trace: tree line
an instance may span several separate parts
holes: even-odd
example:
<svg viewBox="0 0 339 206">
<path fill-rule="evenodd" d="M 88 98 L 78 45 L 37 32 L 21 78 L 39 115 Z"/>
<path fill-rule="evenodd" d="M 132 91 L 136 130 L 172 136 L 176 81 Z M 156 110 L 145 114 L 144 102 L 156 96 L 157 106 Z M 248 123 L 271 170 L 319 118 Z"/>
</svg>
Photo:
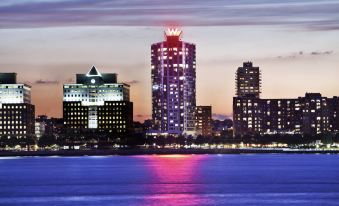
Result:
<svg viewBox="0 0 339 206">
<path fill-rule="evenodd" d="M 42 149 L 53 146 L 72 149 L 76 147 L 80 147 L 84 149 L 102 149 L 111 148 L 116 146 L 121 147 L 128 147 L 151 146 L 162 147 L 169 146 L 182 147 L 196 145 L 196 146 L 213 145 L 236 144 L 255 144 L 266 145 L 276 143 L 286 144 L 290 146 L 307 145 L 315 142 L 319 140 L 324 144 L 328 144 L 339 143 L 339 134 L 325 134 L 311 135 L 289 134 L 259 135 L 249 135 L 233 137 L 231 134 L 218 136 L 204 136 L 200 135 L 196 136 L 173 135 L 161 136 L 146 136 L 145 133 L 134 133 L 126 135 L 122 135 L 99 132 L 87 132 L 89 133 L 74 134 L 70 133 L 64 134 L 45 134 L 38 139 L 34 136 L 30 136 L 19 138 L 16 137 L 0 136 L 0 148 L 4 148 L 8 147 L 13 148 L 16 146 L 29 149 L 31 146 L 36 145 Z"/>
</svg>

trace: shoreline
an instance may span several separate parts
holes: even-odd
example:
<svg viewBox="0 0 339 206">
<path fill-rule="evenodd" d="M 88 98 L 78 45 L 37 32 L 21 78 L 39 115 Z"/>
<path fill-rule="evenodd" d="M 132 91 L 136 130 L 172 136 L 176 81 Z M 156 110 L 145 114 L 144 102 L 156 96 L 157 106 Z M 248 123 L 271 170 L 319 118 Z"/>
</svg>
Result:
<svg viewBox="0 0 339 206">
<path fill-rule="evenodd" d="M 134 148 L 130 149 L 123 149 L 101 150 L 73 150 L 43 151 L 0 151 L 0 157 L 6 157 L 21 156 L 25 157 L 32 156 L 100 156 L 119 155 L 123 156 L 136 155 L 173 155 L 177 154 L 181 155 L 198 154 L 339 154 L 339 150 L 326 150 L 304 149 L 273 149 L 275 148 L 265 149 L 255 148 L 251 149 L 247 148 L 241 149 L 171 149 L 167 148 L 163 149 L 154 149 L 156 148 L 149 149 Z"/>
</svg>

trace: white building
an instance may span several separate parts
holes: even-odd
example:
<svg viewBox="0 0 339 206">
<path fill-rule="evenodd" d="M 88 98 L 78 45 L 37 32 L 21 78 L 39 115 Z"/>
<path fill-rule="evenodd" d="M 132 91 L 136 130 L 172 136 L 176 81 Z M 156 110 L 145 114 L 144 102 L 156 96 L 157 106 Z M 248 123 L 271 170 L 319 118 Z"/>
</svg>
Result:
<svg viewBox="0 0 339 206">
<path fill-rule="evenodd" d="M 34 121 L 35 107 L 31 103 L 31 86 L 24 84 L 18 84 L 16 80 L 16 73 L 0 73 L 0 136 L 6 136 L 10 138 L 14 136 L 19 138 L 34 135 Z"/>
<path fill-rule="evenodd" d="M 93 129 L 106 130 L 109 132 L 125 133 L 132 124 L 133 119 L 132 117 L 133 105 L 130 101 L 129 88 L 129 84 L 119 83 L 117 81 L 117 74 L 107 73 L 102 74 L 93 66 L 87 74 L 76 74 L 76 84 L 64 84 L 63 89 L 64 89 L 63 104 L 64 124 L 68 129 L 79 130 Z"/>
</svg>

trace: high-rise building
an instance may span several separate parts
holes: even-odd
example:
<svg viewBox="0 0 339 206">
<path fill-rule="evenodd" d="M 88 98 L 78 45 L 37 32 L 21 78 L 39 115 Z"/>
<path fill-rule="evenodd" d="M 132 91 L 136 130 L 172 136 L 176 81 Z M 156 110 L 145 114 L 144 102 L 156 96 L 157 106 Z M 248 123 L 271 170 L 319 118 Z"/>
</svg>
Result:
<svg viewBox="0 0 339 206">
<path fill-rule="evenodd" d="M 300 97 L 295 99 L 262 99 L 258 100 L 260 109 L 258 114 L 262 114 L 260 129 L 261 134 L 281 133 L 298 134 L 304 133 L 302 122 L 302 117 L 303 115 L 302 110 L 303 106 L 301 104 L 303 97 Z"/>
<path fill-rule="evenodd" d="M 234 97 L 233 102 L 234 124 L 234 135 L 274 134 L 278 133 L 282 134 L 308 134 L 313 135 L 321 133 L 338 133 L 338 126 L 339 128 L 337 117 L 338 109 L 336 105 L 337 97 L 329 98 L 323 97 L 318 93 L 306 93 L 305 97 L 299 97 L 295 99 L 261 99 L 253 97 Z"/>
<path fill-rule="evenodd" d="M 212 134 L 212 107 L 210 106 L 197 106 L 196 109 L 196 133 L 204 136 L 211 136 Z"/>
<path fill-rule="evenodd" d="M 330 121 L 334 127 L 334 131 L 337 133 L 339 133 L 339 96 L 333 98 L 331 107 L 333 108 L 334 112 L 333 116 L 330 120 Z"/>
<path fill-rule="evenodd" d="M 332 132 L 334 131 L 335 125 L 330 121 L 334 115 L 335 109 L 332 107 L 335 96 L 333 99 L 325 97 L 322 97 L 320 93 L 307 93 L 304 98 L 299 98 L 302 108 L 302 128 L 304 133 L 309 134 L 314 134 Z"/>
<path fill-rule="evenodd" d="M 253 67 L 253 66 L 252 62 L 243 62 L 243 67 L 239 67 L 237 70 L 236 75 L 236 95 L 239 97 L 249 96 L 254 96 L 257 98 L 261 97 L 260 96 L 261 90 L 261 74 L 259 68 L 260 67 Z"/>
<path fill-rule="evenodd" d="M 250 135 L 258 133 L 260 133 L 261 130 L 262 118 L 260 107 L 260 99 L 253 96 L 249 96 L 247 97 L 234 97 L 233 100 L 233 127 L 234 135 L 238 136 L 239 135 Z"/>
<path fill-rule="evenodd" d="M 252 92 L 252 90 L 247 89 L 242 92 L 237 91 L 237 97 L 233 97 L 233 109 L 234 135 L 274 134 L 308 134 L 313 135 L 321 133 L 338 133 L 339 124 L 338 123 L 338 97 L 329 98 L 325 97 L 322 97 L 320 93 L 306 93 L 305 97 L 300 97 L 293 99 L 261 99 L 258 92 Z M 241 85 L 238 81 L 256 79 L 256 85 L 260 86 L 260 79 L 253 77 L 253 73 L 258 77 L 259 68 L 257 66 L 256 72 L 244 72 L 240 76 L 237 71 L 237 83 L 241 90 Z M 244 63 L 244 67 L 242 69 L 246 67 L 253 68 L 251 64 Z"/>
<path fill-rule="evenodd" d="M 74 133 L 91 130 L 95 131 L 99 131 L 117 134 L 124 134 L 130 131 L 133 123 L 133 103 L 130 102 L 129 85 L 122 83 L 117 83 L 117 74 L 107 73 L 101 73 L 93 66 L 87 74 L 76 74 L 76 84 L 64 84 L 63 111 L 64 123 L 66 130 Z"/>
<path fill-rule="evenodd" d="M 0 73 L 0 136 L 12 137 L 21 138 L 25 138 L 34 135 L 35 127 L 34 129 L 35 107 L 31 103 L 31 87 L 26 84 L 18 84 L 16 78 L 17 73 Z"/>
<path fill-rule="evenodd" d="M 165 41 L 153 44 L 151 47 L 151 59 L 152 81 L 152 109 L 153 131 L 157 133 L 168 134 L 195 134 L 195 117 L 196 95 L 196 52 L 195 45 L 181 40 L 182 31 L 175 29 L 168 29 L 165 33 Z"/>
</svg>

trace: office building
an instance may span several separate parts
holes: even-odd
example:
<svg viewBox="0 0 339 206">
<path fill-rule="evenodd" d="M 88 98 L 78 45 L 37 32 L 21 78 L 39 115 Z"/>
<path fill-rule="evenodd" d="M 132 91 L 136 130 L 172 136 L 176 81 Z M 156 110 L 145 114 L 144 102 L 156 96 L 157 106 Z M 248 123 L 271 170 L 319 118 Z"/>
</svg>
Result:
<svg viewBox="0 0 339 206">
<path fill-rule="evenodd" d="M 181 40 L 182 31 L 175 29 L 168 29 L 165 33 L 165 41 L 153 44 L 151 47 L 151 62 L 152 84 L 152 110 L 153 132 L 157 134 L 195 134 L 195 118 L 196 96 L 196 49 L 194 44 L 185 42 Z"/>
<path fill-rule="evenodd" d="M 212 107 L 210 106 L 197 106 L 196 109 L 196 133 L 199 135 L 207 136 L 211 136 L 212 134 Z"/>
<path fill-rule="evenodd" d="M 333 116 L 330 120 L 330 122 L 334 125 L 334 129 L 335 133 L 339 133 L 339 98 L 338 96 L 333 98 L 331 107 L 333 108 L 334 112 Z"/>
<path fill-rule="evenodd" d="M 320 93 L 306 93 L 305 97 L 299 97 L 295 99 L 263 99 L 247 97 L 234 97 L 233 101 L 234 123 L 234 129 L 235 135 L 273 134 L 308 134 L 313 135 L 323 133 L 338 133 L 338 116 L 337 97 L 330 98 L 322 97 Z"/>
<path fill-rule="evenodd" d="M 0 136 L 21 138 L 25 138 L 30 136 L 34 136 L 34 125 L 35 107 L 31 103 L 31 89 L 30 85 L 17 83 L 17 73 L 0 73 Z"/>
<path fill-rule="evenodd" d="M 117 82 L 117 74 L 109 73 L 101 73 L 93 66 L 87 74 L 76 74 L 76 83 L 72 84 L 64 84 L 63 111 L 64 124 L 66 131 L 74 133 L 92 131 L 97 131 L 115 134 L 125 134 L 129 132 L 132 126 L 133 120 L 133 104 L 130 100 L 130 87 L 126 84 Z"/>
<path fill-rule="evenodd" d="M 233 98 L 233 109 L 234 135 L 239 136 L 261 134 L 293 134 L 314 135 L 322 133 L 338 133 L 339 124 L 338 123 L 338 97 L 328 98 L 323 96 L 319 93 L 308 93 L 303 97 L 287 99 L 263 99 L 259 98 L 259 93 L 251 93 L 245 94 L 237 90 L 237 94 L 241 94 Z M 252 73 L 246 73 L 242 78 L 245 79 L 252 79 Z M 238 87 L 238 82 L 235 83 Z"/>
</svg>

